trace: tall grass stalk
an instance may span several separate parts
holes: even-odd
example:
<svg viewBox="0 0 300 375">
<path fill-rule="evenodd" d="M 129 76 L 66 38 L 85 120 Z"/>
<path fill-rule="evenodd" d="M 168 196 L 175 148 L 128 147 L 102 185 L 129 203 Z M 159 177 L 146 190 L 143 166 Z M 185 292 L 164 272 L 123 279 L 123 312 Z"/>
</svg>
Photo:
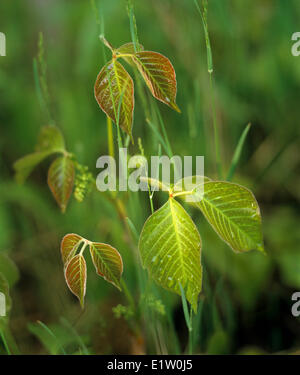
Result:
<svg viewBox="0 0 300 375">
<path fill-rule="evenodd" d="M 220 149 L 219 130 L 218 128 L 216 110 L 215 105 L 215 101 L 213 83 L 213 79 L 212 75 L 214 70 L 213 67 L 213 62 L 211 46 L 208 29 L 207 14 L 208 7 L 207 0 L 203 0 L 203 8 L 202 11 L 198 3 L 198 0 L 194 0 L 195 5 L 199 13 L 201 18 L 204 31 L 205 39 L 207 54 L 207 64 L 209 76 L 210 93 L 211 101 L 211 107 L 213 126 L 214 134 L 215 156 L 218 176 L 221 180 L 223 177 Z"/>
</svg>

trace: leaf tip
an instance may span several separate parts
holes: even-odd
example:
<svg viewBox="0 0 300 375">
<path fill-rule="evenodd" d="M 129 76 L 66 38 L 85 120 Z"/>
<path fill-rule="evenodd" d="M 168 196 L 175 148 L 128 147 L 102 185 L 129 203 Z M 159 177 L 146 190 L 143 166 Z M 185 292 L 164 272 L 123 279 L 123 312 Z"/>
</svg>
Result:
<svg viewBox="0 0 300 375">
<path fill-rule="evenodd" d="M 176 103 L 172 103 L 171 106 L 176 112 L 181 113 L 181 111 L 179 107 L 178 107 Z"/>
<path fill-rule="evenodd" d="M 257 250 L 263 253 L 263 255 L 265 255 L 266 257 L 267 253 L 263 245 L 259 245 L 257 248 Z"/>
</svg>

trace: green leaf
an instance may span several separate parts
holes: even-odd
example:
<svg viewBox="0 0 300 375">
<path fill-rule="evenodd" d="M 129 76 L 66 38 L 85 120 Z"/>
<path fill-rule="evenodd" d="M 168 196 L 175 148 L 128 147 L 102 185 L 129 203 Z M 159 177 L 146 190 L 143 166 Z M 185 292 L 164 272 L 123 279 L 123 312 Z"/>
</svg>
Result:
<svg viewBox="0 0 300 375">
<path fill-rule="evenodd" d="M 212 181 L 204 183 L 204 195 L 201 201 L 195 204 L 202 212 L 208 221 L 224 242 L 225 241 L 235 252 L 244 252 L 257 249 L 264 252 L 263 240 L 261 224 L 261 217 L 258 204 L 253 194 L 247 189 L 239 185 L 227 182 Z"/>
<path fill-rule="evenodd" d="M 74 183 L 75 173 L 74 162 L 70 158 L 66 156 L 62 156 L 54 160 L 50 167 L 48 171 L 48 184 L 51 191 L 58 204 L 64 213 L 72 192 L 73 187 Z"/>
<path fill-rule="evenodd" d="M 124 55 L 133 55 L 135 54 L 135 50 L 134 45 L 131 41 L 130 43 L 127 43 L 121 46 L 117 49 L 114 51 L 118 57 L 122 57 L 126 62 L 132 66 L 136 66 L 135 65 L 132 59 L 132 56 L 121 56 Z M 139 50 L 143 51 L 144 49 L 144 48 L 140 43 L 139 45 Z"/>
<path fill-rule="evenodd" d="M 150 51 L 143 51 L 135 53 L 133 60 L 136 64 L 139 70 L 152 94 L 155 98 L 161 101 L 169 106 L 178 112 L 180 112 L 180 110 L 176 104 L 177 84 L 175 71 L 169 59 L 159 53 Z"/>
<path fill-rule="evenodd" d="M 115 53 L 119 55 L 127 54 L 131 54 L 134 55 L 135 53 L 134 45 L 131 41 L 130 43 L 127 43 L 121 46 L 115 50 Z M 144 49 L 144 47 L 140 44 L 139 43 L 139 47 L 142 52 Z"/>
<path fill-rule="evenodd" d="M 86 291 L 86 263 L 84 257 L 79 254 L 70 259 L 65 269 L 65 279 L 68 286 L 70 290 L 79 300 L 82 308 L 84 307 L 84 299 Z"/>
<path fill-rule="evenodd" d="M 36 151 L 51 151 L 55 152 L 64 151 L 65 149 L 65 144 L 64 139 L 60 130 L 55 126 L 51 125 L 49 126 L 44 126 L 41 130 L 38 138 L 38 142 L 36 147 Z"/>
<path fill-rule="evenodd" d="M 90 245 L 90 251 L 94 265 L 96 269 L 98 275 L 102 276 L 105 280 L 111 283 L 119 289 L 121 290 L 120 281 L 123 270 L 123 264 L 122 259 L 118 251 L 114 248 L 108 244 L 92 242 Z"/>
<path fill-rule="evenodd" d="M 13 166 L 16 173 L 15 177 L 18 183 L 24 183 L 25 181 L 32 172 L 36 166 L 42 162 L 45 158 L 54 153 L 63 152 L 65 148 L 65 145 L 63 137 L 60 131 L 57 127 L 53 126 L 46 126 L 41 129 L 39 136 L 36 148 L 36 152 L 27 155 L 21 158 L 15 162 Z"/>
<path fill-rule="evenodd" d="M 148 269 L 150 276 L 161 286 L 181 296 L 180 283 L 184 290 L 187 299 L 191 304 L 195 313 L 197 309 L 197 302 L 198 296 L 201 290 L 202 282 L 201 249 L 201 240 L 200 235 L 195 225 L 190 217 L 180 204 L 171 197 L 168 202 L 148 218 L 143 228 L 139 242 L 139 249 L 142 259 L 143 267 Z"/>
<path fill-rule="evenodd" d="M 104 243 L 92 242 L 76 234 L 72 233 L 64 236 L 61 243 L 61 252 L 65 270 L 65 277 L 69 288 L 79 299 L 82 306 L 85 293 L 86 283 L 86 266 L 83 254 L 87 246 L 89 246 L 91 256 L 98 275 L 102 276 L 106 280 L 121 290 L 120 280 L 123 272 L 123 264 L 122 257 L 116 249 L 109 245 Z M 80 253 L 76 255 L 77 251 Z"/>
<path fill-rule="evenodd" d="M 61 252 L 62 258 L 64 265 L 67 265 L 68 261 L 73 257 L 74 257 L 78 249 L 80 244 L 84 242 L 84 239 L 80 236 L 76 234 L 72 233 L 73 234 L 68 234 L 63 237 L 61 244 Z"/>
<path fill-rule="evenodd" d="M 66 354 L 60 341 L 61 341 L 60 338 L 57 338 L 53 331 L 43 323 L 41 321 L 37 321 L 37 323 L 28 323 L 27 327 L 30 332 L 37 337 L 37 338 L 43 345 L 51 355 L 64 354 Z"/>
<path fill-rule="evenodd" d="M 97 78 L 94 89 L 95 97 L 101 109 L 118 125 L 129 135 L 131 136 L 132 123 L 133 119 L 134 101 L 134 87 L 132 79 L 125 69 L 123 67 L 117 60 L 113 59 L 104 66 L 100 72 Z"/>
<path fill-rule="evenodd" d="M 39 164 L 47 157 L 52 154 L 52 151 L 45 151 L 41 152 L 37 152 L 29 154 L 19 159 L 14 163 L 13 167 L 16 173 L 15 174 L 16 181 L 19 183 L 24 183 L 27 178 L 31 173 L 35 167 Z"/>
</svg>

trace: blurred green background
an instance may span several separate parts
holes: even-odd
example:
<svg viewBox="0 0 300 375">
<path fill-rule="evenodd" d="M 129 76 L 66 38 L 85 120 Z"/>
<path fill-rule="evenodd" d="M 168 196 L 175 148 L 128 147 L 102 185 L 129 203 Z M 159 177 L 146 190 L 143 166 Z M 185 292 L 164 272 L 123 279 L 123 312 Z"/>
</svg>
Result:
<svg viewBox="0 0 300 375">
<path fill-rule="evenodd" d="M 20 352 L 26 354 L 59 353 L 63 350 L 69 353 L 130 353 L 157 352 L 153 338 L 145 333 L 133 334 L 129 322 L 113 313 L 111 309 L 119 304 L 127 305 L 122 294 L 94 274 L 90 260 L 85 311 L 81 312 L 78 302 L 68 290 L 64 280 L 59 244 L 64 234 L 74 232 L 92 240 L 110 243 L 119 250 L 125 260 L 124 276 L 133 295 L 139 300 L 134 259 L 121 221 L 105 194 L 95 191 L 80 204 L 72 198 L 66 213 L 61 214 L 47 186 L 47 171 L 49 160 L 42 163 L 23 186 L 15 183 L 12 165 L 17 159 L 33 151 L 39 131 L 48 121 L 39 103 L 33 70 L 33 58 L 38 55 L 39 32 L 43 33 L 51 112 L 56 124 L 63 133 L 69 150 L 97 176 L 96 159 L 108 152 L 105 116 L 94 99 L 93 86 L 97 75 L 104 63 L 96 15 L 90 1 L 0 0 L 0 31 L 6 33 L 7 57 L 0 57 L 0 149 L 0 270 L 9 281 L 12 300 L 8 337 L 13 337 Z M 293 353 L 300 349 L 300 320 L 291 315 L 291 294 L 300 289 L 300 253 L 299 210 L 300 194 L 299 120 L 300 58 L 291 55 L 291 35 L 300 29 L 300 0 L 209 0 L 209 26 L 213 55 L 217 119 L 220 126 L 222 162 L 226 171 L 240 136 L 248 122 L 252 123 L 234 180 L 253 190 L 261 208 L 267 257 L 257 253 L 236 255 L 224 244 L 196 211 L 191 212 L 202 236 L 204 275 L 200 314 L 195 323 L 195 353 Z M 177 103 L 182 111 L 181 116 L 159 102 L 160 108 L 174 153 L 178 155 L 205 155 L 205 174 L 215 179 L 216 173 L 205 43 L 201 21 L 192 0 L 135 0 L 135 10 L 139 39 L 146 49 L 162 53 L 172 61 L 177 75 L 178 88 Z M 152 285 L 156 300 L 151 325 L 164 336 L 165 352 L 177 352 L 170 337 L 175 332 L 184 351 L 187 335 L 180 299 Z M 132 40 L 125 0 L 101 0 L 95 2 L 105 26 L 105 37 L 116 47 Z M 146 155 L 157 155 L 157 142 L 145 118 L 141 100 L 136 91 L 136 101 L 133 134 L 136 141 L 131 152 L 139 153 L 137 138 L 141 137 Z M 139 232 L 150 211 L 147 193 L 140 193 L 126 201 L 129 217 Z M 164 196 L 155 195 L 155 209 L 165 200 Z M 37 322 L 41 321 L 50 328 L 52 335 Z M 6 353 L 0 339 L 0 352 Z M 158 305 L 164 307 L 165 314 L 158 309 Z"/>
</svg>

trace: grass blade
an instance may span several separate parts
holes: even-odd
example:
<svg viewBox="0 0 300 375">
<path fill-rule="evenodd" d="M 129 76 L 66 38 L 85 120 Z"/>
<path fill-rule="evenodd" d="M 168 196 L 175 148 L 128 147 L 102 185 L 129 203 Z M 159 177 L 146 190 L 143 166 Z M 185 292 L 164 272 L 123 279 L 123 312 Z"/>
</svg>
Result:
<svg viewBox="0 0 300 375">
<path fill-rule="evenodd" d="M 251 123 L 249 123 L 245 128 L 239 140 L 234 153 L 229 170 L 226 180 L 229 181 L 231 181 L 233 176 L 234 176 L 235 171 L 241 155 L 246 138 L 251 126 Z"/>
<path fill-rule="evenodd" d="M 57 337 L 55 335 L 52 330 L 48 327 L 43 322 L 39 321 L 37 321 L 37 324 L 41 326 L 51 337 L 58 341 Z M 66 353 L 62 345 L 60 344 L 59 343 L 59 347 L 61 351 L 65 356 L 66 354 Z"/>
<path fill-rule="evenodd" d="M 179 284 L 181 292 L 182 304 L 185 319 L 188 330 L 191 331 L 191 325 L 190 316 L 189 314 L 187 301 L 186 299 L 184 290 L 180 282 Z"/>
</svg>

